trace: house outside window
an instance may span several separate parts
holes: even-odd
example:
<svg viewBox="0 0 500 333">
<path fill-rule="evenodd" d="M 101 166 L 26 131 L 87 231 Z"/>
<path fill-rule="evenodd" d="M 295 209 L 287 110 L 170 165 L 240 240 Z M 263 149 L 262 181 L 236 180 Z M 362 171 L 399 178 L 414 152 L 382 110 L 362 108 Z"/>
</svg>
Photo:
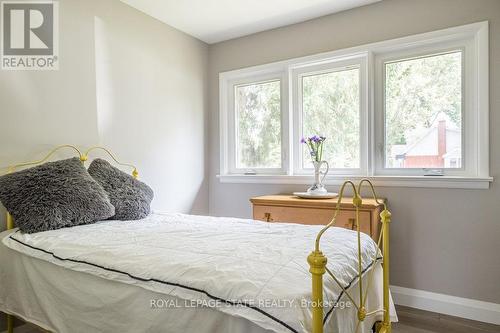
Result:
<svg viewBox="0 0 500 333">
<path fill-rule="evenodd" d="M 439 113 L 429 127 L 421 129 L 414 130 L 415 134 L 410 131 L 409 136 L 415 138 L 411 144 L 392 144 L 388 162 L 390 167 L 399 168 L 460 168 L 461 156 L 462 152 L 461 145 L 461 131 L 445 113 Z"/>
</svg>

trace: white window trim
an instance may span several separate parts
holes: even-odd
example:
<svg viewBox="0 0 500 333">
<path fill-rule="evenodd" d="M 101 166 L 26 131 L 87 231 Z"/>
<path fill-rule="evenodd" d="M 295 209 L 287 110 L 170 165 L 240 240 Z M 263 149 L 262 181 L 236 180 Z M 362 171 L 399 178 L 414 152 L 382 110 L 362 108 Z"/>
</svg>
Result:
<svg viewBox="0 0 500 333">
<path fill-rule="evenodd" d="M 473 40 L 467 39 L 441 41 L 437 44 L 432 41 L 422 43 L 416 47 L 403 47 L 399 50 L 392 50 L 388 52 L 381 51 L 375 55 L 375 124 L 374 128 L 375 134 L 375 174 L 380 175 L 404 176 L 409 175 L 423 176 L 425 173 L 424 168 L 385 168 L 385 161 L 385 88 L 384 63 L 407 58 L 416 58 L 433 54 L 443 54 L 454 51 L 462 51 L 462 57 L 462 149 L 463 163 L 461 168 L 455 169 L 443 169 L 443 175 L 450 176 L 474 177 L 478 175 L 475 163 L 478 159 L 477 148 L 474 144 L 476 140 L 470 140 L 469 137 L 474 137 L 477 130 L 477 123 L 476 100 L 475 82 L 474 76 L 476 59 Z"/>
<path fill-rule="evenodd" d="M 297 145 L 294 141 L 297 136 L 295 114 L 298 111 L 291 108 L 297 103 L 291 103 L 293 88 L 293 72 L 304 67 L 362 57 L 366 59 L 366 69 L 365 78 L 367 82 L 366 95 L 366 135 L 362 136 L 362 145 L 367 148 L 366 156 L 367 162 L 365 174 L 335 175 L 327 175 L 326 184 L 337 185 L 347 178 L 355 180 L 361 178 L 370 178 L 379 186 L 387 186 L 459 188 L 486 189 L 493 180 L 489 175 L 489 71 L 488 22 L 484 21 L 456 27 L 334 51 L 221 73 L 219 74 L 220 132 L 220 174 L 216 176 L 224 183 L 300 184 L 310 184 L 312 176 L 295 174 L 294 170 L 297 166 L 294 149 Z M 444 45 L 463 40 L 469 40 L 474 49 L 474 97 L 466 99 L 466 103 L 470 102 L 477 111 L 474 115 L 476 122 L 474 131 L 466 130 L 467 135 L 474 135 L 474 150 L 477 157 L 474 162 L 474 173 L 465 175 L 449 174 L 442 176 L 398 175 L 380 175 L 380 157 L 376 153 L 376 143 L 379 143 L 380 127 L 375 126 L 381 109 L 377 109 L 375 87 L 380 88 L 380 84 L 376 84 L 376 59 L 382 54 L 432 45 Z M 283 137 L 282 146 L 284 151 L 282 175 L 267 174 L 249 175 L 230 173 L 228 151 L 228 116 L 229 112 L 228 89 L 232 80 L 254 76 L 265 75 L 271 73 L 279 73 L 283 74 L 282 89 L 286 87 L 282 100 L 283 121 L 282 128 Z M 467 166 L 471 162 L 465 162 Z"/>
<path fill-rule="evenodd" d="M 371 180 L 375 186 L 384 187 L 399 187 L 422 188 L 478 189 L 488 189 L 490 184 L 494 179 L 491 177 L 477 177 L 429 176 L 366 176 L 352 175 L 350 176 L 326 176 L 324 183 L 326 185 L 341 185 L 345 180 L 358 181 L 366 178 Z M 312 180 L 312 176 L 302 175 L 215 175 L 221 183 L 256 184 L 278 184 L 301 185 L 310 185 Z"/>
<path fill-rule="evenodd" d="M 288 153 L 289 137 L 288 130 L 289 126 L 288 115 L 288 77 L 283 70 L 270 67 L 260 71 L 255 71 L 249 72 L 243 71 L 238 75 L 234 75 L 220 83 L 220 94 L 221 108 L 227 111 L 220 113 L 220 124 L 221 170 L 224 170 L 224 174 L 243 174 L 249 171 L 255 172 L 257 175 L 268 174 L 278 175 L 287 173 L 289 161 Z M 280 80 L 280 85 L 281 95 L 280 99 L 281 109 L 281 138 L 282 146 L 281 150 L 282 154 L 281 168 L 250 168 L 244 169 L 236 167 L 236 135 L 235 131 L 236 121 L 234 112 L 228 112 L 228 110 L 234 110 L 234 87 L 240 85 L 248 83 L 256 83 L 276 80 Z"/>
<path fill-rule="evenodd" d="M 293 128 L 292 144 L 293 158 L 293 175 L 310 175 L 312 168 L 303 168 L 303 157 L 302 153 L 303 145 L 299 144 L 301 138 L 306 134 L 302 132 L 302 118 L 303 114 L 302 91 L 302 77 L 308 75 L 319 73 L 327 73 L 335 71 L 341 71 L 355 66 L 359 69 L 360 77 L 359 87 L 360 101 L 359 117 L 360 151 L 360 168 L 334 168 L 330 167 L 329 175 L 366 175 L 368 168 L 368 107 L 367 103 L 368 99 L 368 89 L 367 66 L 366 55 L 359 55 L 348 59 L 342 59 L 305 67 L 291 68 L 291 82 L 293 90 L 292 96 Z"/>
</svg>

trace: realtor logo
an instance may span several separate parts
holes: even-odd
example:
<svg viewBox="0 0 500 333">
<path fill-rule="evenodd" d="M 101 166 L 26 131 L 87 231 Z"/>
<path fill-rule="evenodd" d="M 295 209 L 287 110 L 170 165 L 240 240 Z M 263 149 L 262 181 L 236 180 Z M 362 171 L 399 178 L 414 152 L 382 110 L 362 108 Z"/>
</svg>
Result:
<svg viewBox="0 0 500 333">
<path fill-rule="evenodd" d="M 58 70 L 58 1 L 2 1 L 1 4 L 1 53 L 2 57 L 1 62 L 1 68 L 5 70 Z"/>
</svg>

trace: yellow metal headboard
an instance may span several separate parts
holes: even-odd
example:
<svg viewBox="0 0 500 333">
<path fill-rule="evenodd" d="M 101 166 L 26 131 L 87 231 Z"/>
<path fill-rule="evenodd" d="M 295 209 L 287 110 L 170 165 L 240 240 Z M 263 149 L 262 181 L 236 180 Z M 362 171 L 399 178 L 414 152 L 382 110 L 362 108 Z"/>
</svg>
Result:
<svg viewBox="0 0 500 333">
<path fill-rule="evenodd" d="M 98 146 L 94 146 L 88 149 L 83 153 L 74 145 L 64 144 L 66 145 L 61 145 L 54 148 L 44 157 L 38 160 L 20 163 L 9 166 L 2 168 L 7 170 L 7 174 L 14 172 L 18 169 L 23 167 L 34 166 L 39 165 L 47 161 L 58 151 L 67 148 L 74 150 L 82 163 L 88 160 L 89 153 L 95 150 L 101 150 L 107 153 L 116 164 L 123 166 L 132 168 L 132 176 L 137 179 L 139 175 L 139 173 L 137 169 L 134 165 L 120 162 L 110 150 L 104 147 Z M 6 226 L 8 230 L 14 228 L 14 221 L 11 215 L 7 211 Z"/>
<path fill-rule="evenodd" d="M 93 146 L 85 151 L 85 152 L 81 157 L 82 162 L 84 162 L 88 160 L 89 153 L 92 151 L 97 150 L 101 150 L 105 152 L 112 158 L 115 163 L 121 166 L 124 166 L 132 168 L 132 176 L 137 179 L 139 175 L 137 168 L 134 165 L 126 163 L 119 162 L 116 158 L 107 148 L 100 146 Z"/>
<path fill-rule="evenodd" d="M 7 173 L 11 173 L 15 171 L 17 169 L 22 167 L 33 166 L 41 164 L 47 161 L 53 154 L 59 150 L 66 148 L 70 148 L 74 150 L 78 155 L 80 159 L 82 158 L 82 154 L 79 149 L 75 146 L 66 144 L 67 145 L 62 145 L 58 146 L 53 149 L 43 158 L 39 160 L 20 163 L 2 168 L 3 169 L 8 169 Z"/>
</svg>

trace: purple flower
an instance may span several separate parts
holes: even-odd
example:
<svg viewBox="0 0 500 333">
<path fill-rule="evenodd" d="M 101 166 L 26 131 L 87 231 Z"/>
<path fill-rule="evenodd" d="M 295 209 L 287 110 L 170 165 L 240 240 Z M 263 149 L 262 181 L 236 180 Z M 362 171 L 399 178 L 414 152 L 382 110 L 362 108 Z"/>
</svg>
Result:
<svg viewBox="0 0 500 333">
<path fill-rule="evenodd" d="M 306 137 L 302 137 L 300 141 L 302 143 L 306 143 L 310 155 L 313 161 L 318 161 L 318 162 L 322 159 L 323 153 L 323 144 L 327 137 L 323 136 L 314 135 L 312 136 Z"/>
<path fill-rule="evenodd" d="M 310 140 L 316 143 L 319 143 L 317 142 L 321 141 L 320 137 L 319 137 L 315 135 L 309 139 L 312 139 Z"/>
</svg>

